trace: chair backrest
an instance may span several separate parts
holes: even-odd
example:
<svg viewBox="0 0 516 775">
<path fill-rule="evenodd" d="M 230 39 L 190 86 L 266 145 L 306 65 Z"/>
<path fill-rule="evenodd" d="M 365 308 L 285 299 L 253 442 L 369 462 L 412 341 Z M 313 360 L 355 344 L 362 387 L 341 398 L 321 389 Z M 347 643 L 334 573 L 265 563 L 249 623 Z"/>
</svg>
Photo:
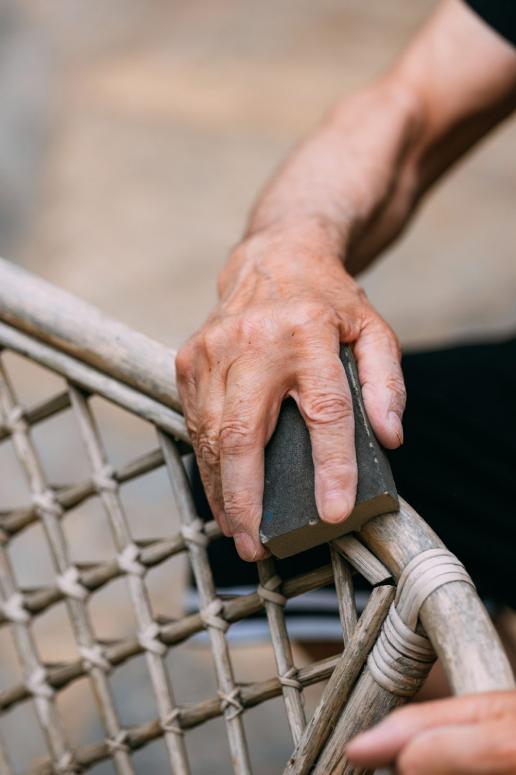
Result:
<svg viewBox="0 0 516 775">
<path fill-rule="evenodd" d="M 174 382 L 173 351 L 109 319 L 85 303 L 0 260 L 0 447 L 8 446 L 27 491 L 26 503 L 0 506 L 0 631 L 13 639 L 11 652 L 0 647 L 4 686 L 0 694 L 1 719 L 15 725 L 17 709 L 29 702 L 42 732 L 42 756 L 27 765 L 22 745 L 8 734 L 0 746 L 0 772 L 69 773 L 89 770 L 106 761 L 118 773 L 144 772 L 136 754 L 157 739 L 162 740 L 163 756 L 158 772 L 190 773 L 190 733 L 217 718 L 223 719 L 234 773 L 253 772 L 244 719 L 249 709 L 282 696 L 293 751 L 285 766 L 287 773 L 351 772 L 341 754 L 346 741 L 417 691 L 437 654 L 441 658 L 455 694 L 513 687 L 512 672 L 491 623 L 464 568 L 409 505 L 402 501 L 400 512 L 373 519 L 358 533 L 332 541 L 329 565 L 293 578 L 279 579 L 273 559 L 259 563 L 259 586 L 249 593 L 221 599 L 215 587 L 206 545 L 220 534 L 215 523 L 201 523 L 194 510 L 183 460 L 190 447 Z M 344 649 L 341 656 L 296 668 L 283 610 L 287 600 L 333 583 L 338 597 Z M 262 610 L 266 612 L 275 663 L 275 674 L 245 682 L 237 678 L 228 632 L 233 624 Z M 131 512 L 132 485 L 158 470 L 168 473 L 170 516 L 165 535 L 157 539 L 136 537 Z M 176 695 L 175 652 L 202 632 L 208 635 L 216 682 L 213 694 L 185 704 Z M 120 464 L 109 459 L 105 435 L 106 414 L 97 401 L 103 398 L 146 423 L 151 449 Z M 171 565 L 186 555 L 196 581 L 200 610 L 168 618 L 155 614 L 150 578 L 152 568 L 171 572 L 161 579 L 162 589 L 177 597 L 178 576 Z M 133 724 L 122 723 L 114 686 L 123 679 L 123 669 L 144 657 L 155 712 Z M 84 744 L 71 741 L 60 698 L 82 682 L 90 685 L 99 722 L 98 737 Z M 98 635 L 95 609 L 97 599 L 121 579 L 133 619 L 123 636 L 111 641 Z M 74 518 L 79 537 L 100 528 L 75 518 L 84 504 L 99 505 L 99 520 L 111 531 L 111 547 L 100 561 L 77 561 L 69 524 Z M 60 389 L 28 405 L 21 401 L 13 375 L 12 352 L 58 376 Z M 63 662 L 43 655 L 40 623 L 60 606 L 64 610 L 68 635 L 76 656 Z M 48 474 L 41 427 L 56 428 L 51 442 L 62 445 L 52 453 L 58 472 L 83 453 L 88 474 L 78 481 L 56 485 Z M 23 537 L 36 528 L 48 551 L 51 581 L 27 587 L 18 571 L 38 562 L 33 545 L 23 546 Z M 364 611 L 358 619 L 353 590 L 354 573 L 362 575 L 373 588 Z M 302 700 L 305 687 L 330 679 L 310 720 Z M 126 700 L 148 708 L 139 689 Z M 25 376 L 33 394 L 45 380 Z M 126 616 L 117 602 L 106 619 Z M 15 475 L 0 455 L 2 478 Z M 66 444 L 61 418 L 72 416 Z M 65 628 L 53 631 L 56 654 Z M 212 761 L 211 772 L 229 769 Z"/>
</svg>

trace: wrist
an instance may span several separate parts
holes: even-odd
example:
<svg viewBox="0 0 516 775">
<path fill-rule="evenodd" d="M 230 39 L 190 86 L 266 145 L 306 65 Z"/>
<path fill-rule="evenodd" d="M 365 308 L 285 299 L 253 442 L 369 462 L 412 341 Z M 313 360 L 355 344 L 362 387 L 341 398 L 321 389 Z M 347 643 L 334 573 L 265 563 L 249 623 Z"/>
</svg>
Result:
<svg viewBox="0 0 516 775">
<path fill-rule="evenodd" d="M 219 275 L 218 284 L 219 296 L 224 297 L 241 277 L 253 273 L 271 282 L 284 280 L 289 277 L 298 278 L 315 269 L 330 265 L 338 265 L 342 268 L 348 237 L 346 232 L 323 217 L 313 216 L 279 221 L 260 229 L 249 229 L 241 242 L 233 249 L 225 266 Z"/>
</svg>

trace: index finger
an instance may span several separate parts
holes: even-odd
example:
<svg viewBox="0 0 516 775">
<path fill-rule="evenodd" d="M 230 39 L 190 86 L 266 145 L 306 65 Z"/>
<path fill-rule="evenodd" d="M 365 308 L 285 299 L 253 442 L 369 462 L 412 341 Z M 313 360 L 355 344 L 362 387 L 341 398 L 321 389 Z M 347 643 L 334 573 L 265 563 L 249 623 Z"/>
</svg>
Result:
<svg viewBox="0 0 516 775">
<path fill-rule="evenodd" d="M 255 361 L 251 367 L 244 362 L 236 363 L 229 371 L 220 435 L 220 467 L 225 516 L 230 531 L 234 538 L 237 551 L 243 560 L 254 561 L 265 558 L 269 554 L 259 539 L 259 526 L 261 521 L 264 478 L 264 447 L 274 428 L 279 411 L 282 395 L 281 388 L 266 370 Z"/>
</svg>

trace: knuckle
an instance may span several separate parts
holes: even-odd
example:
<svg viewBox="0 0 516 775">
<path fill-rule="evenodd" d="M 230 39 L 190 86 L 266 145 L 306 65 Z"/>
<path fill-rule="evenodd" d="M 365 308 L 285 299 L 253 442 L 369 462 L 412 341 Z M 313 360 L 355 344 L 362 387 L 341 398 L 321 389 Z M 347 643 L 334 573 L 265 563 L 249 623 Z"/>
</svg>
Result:
<svg viewBox="0 0 516 775">
<path fill-rule="evenodd" d="M 214 432 L 210 430 L 203 429 L 198 435 L 196 447 L 197 449 L 197 454 L 203 462 L 209 466 L 213 466 L 219 463 L 220 456 L 218 435 Z"/>
<path fill-rule="evenodd" d="M 339 317 L 333 306 L 317 301 L 303 301 L 291 305 L 288 316 L 288 328 L 301 339 L 305 337 L 310 336 L 315 326 L 318 330 L 330 328 L 337 328 L 339 323 Z"/>
<path fill-rule="evenodd" d="M 336 479 L 341 480 L 351 486 L 356 479 L 357 475 L 356 463 L 352 460 L 346 457 L 342 448 L 338 449 L 333 449 L 326 451 L 323 457 L 318 461 L 317 470 L 318 475 L 323 475 L 323 477 L 331 477 L 331 479 Z"/>
<path fill-rule="evenodd" d="M 224 493 L 224 509 L 226 517 L 231 524 L 231 529 L 233 533 L 239 532 L 240 528 L 247 528 L 250 520 L 254 513 L 256 506 L 252 499 L 251 495 L 243 489 L 236 489 Z"/>
<path fill-rule="evenodd" d="M 357 284 L 355 287 L 355 291 L 356 297 L 360 304 L 369 306 L 368 296 L 364 288 Z"/>
<path fill-rule="evenodd" d="M 307 423 L 311 425 L 321 425 L 341 422 L 350 418 L 353 414 L 351 398 L 343 394 L 331 393 L 313 393 L 306 397 L 303 406 L 303 410 Z"/>
<path fill-rule="evenodd" d="M 364 328 L 372 339 L 377 339 L 379 343 L 388 344 L 399 358 L 401 355 L 401 348 L 399 339 L 397 335 L 390 325 L 371 307 L 369 307 L 369 313 L 366 317 Z"/>
<path fill-rule="evenodd" d="M 221 323 L 214 323 L 204 328 L 201 335 L 203 349 L 207 355 L 212 355 L 218 353 L 224 346 L 227 341 L 227 333 Z"/>
<path fill-rule="evenodd" d="M 185 380 L 189 376 L 193 368 L 194 360 L 194 348 L 193 344 L 187 343 L 177 352 L 175 360 L 175 367 L 178 378 Z"/>
<path fill-rule="evenodd" d="M 250 311 L 245 314 L 238 316 L 233 323 L 235 333 L 238 339 L 246 344 L 250 344 L 254 342 L 256 338 L 262 337 L 264 329 L 263 323 L 263 319 L 261 316 L 257 316 Z"/>
<path fill-rule="evenodd" d="M 250 422 L 243 420 L 228 420 L 223 423 L 220 432 L 220 447 L 223 454 L 237 454 L 245 451 L 255 446 L 257 434 L 257 430 Z"/>
<path fill-rule="evenodd" d="M 231 353 L 233 357 L 246 350 L 251 346 L 257 346 L 264 336 L 263 316 L 259 319 L 251 312 L 243 314 L 230 316 L 212 323 L 204 329 L 201 336 L 203 351 L 209 363 L 217 362 L 220 357 Z"/>
<path fill-rule="evenodd" d="M 187 417 L 187 428 L 190 440 L 193 446 L 197 452 L 198 440 L 198 429 L 197 424 L 195 420 Z"/>
</svg>

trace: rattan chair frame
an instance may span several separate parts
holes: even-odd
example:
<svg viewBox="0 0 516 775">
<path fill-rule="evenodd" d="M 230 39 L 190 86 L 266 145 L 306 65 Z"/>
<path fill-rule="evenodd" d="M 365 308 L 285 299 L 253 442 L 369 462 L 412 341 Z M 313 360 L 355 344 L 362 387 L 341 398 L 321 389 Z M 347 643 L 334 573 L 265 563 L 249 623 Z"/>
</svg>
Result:
<svg viewBox="0 0 516 775">
<path fill-rule="evenodd" d="M 33 497 L 29 506 L 0 514 L 0 626 L 11 626 L 25 679 L 0 692 L 0 714 L 31 697 L 48 746 L 48 758 L 31 771 L 36 774 L 80 772 L 109 757 L 122 775 L 134 772 L 131 752 L 161 736 L 167 748 L 170 770 L 181 775 L 190 771 L 183 732 L 220 715 L 225 722 L 234 771 L 240 775 L 252 772 L 242 720 L 246 709 L 282 694 L 294 751 L 285 771 L 291 773 L 353 772 L 341 754 L 347 739 L 382 717 L 405 698 L 378 685 L 366 662 L 393 600 L 397 581 L 412 558 L 444 545 L 403 499 L 398 513 L 372 519 L 358 535 L 347 535 L 331 543 L 331 564 L 291 579 L 278 579 L 273 559 L 259 563 L 260 584 L 255 592 L 225 600 L 218 598 L 206 550 L 208 542 L 220 534 L 214 522 L 201 525 L 196 515 L 181 457 L 189 443 L 175 383 L 172 350 L 110 319 L 84 302 L 0 259 L 0 348 L 21 354 L 63 377 L 67 389 L 32 407 L 21 407 L 4 367 L 0 365 L 0 441 L 10 438 Z M 433 590 L 420 606 L 419 619 L 445 669 L 454 693 L 513 688 L 515 679 L 484 606 L 470 585 L 456 580 Z M 344 645 L 343 655 L 296 670 L 283 610 L 285 600 L 331 583 L 336 586 Z M 167 470 L 182 526 L 180 533 L 140 546 L 131 537 L 118 487 L 164 465 Z M 91 466 L 91 478 L 64 488 L 52 487 L 45 477 L 31 428 L 61 412 L 72 410 Z M 156 449 L 117 469 L 110 466 L 89 400 L 92 395 L 100 395 L 150 423 L 156 430 Z M 185 707 L 177 704 L 164 660 L 168 649 L 202 631 L 208 632 L 219 695 Z M 181 552 L 188 555 L 200 597 L 201 610 L 165 624 L 154 620 L 145 583 L 146 570 Z M 61 521 L 68 511 L 92 496 L 99 496 L 115 539 L 117 557 L 82 569 L 72 565 Z M 235 680 L 226 632 L 232 623 L 265 609 L 278 673 L 265 681 L 240 685 Z M 115 666 L 144 653 L 160 717 L 127 730 L 119 723 L 108 676 Z M 57 692 L 87 674 L 91 681 L 105 732 L 104 740 L 79 750 L 70 749 L 55 702 Z M 107 645 L 97 642 L 89 616 L 88 597 L 122 574 L 126 576 L 139 631 L 132 637 Z M 17 588 L 7 549 L 12 538 L 37 521 L 42 522 L 54 562 L 55 585 L 28 591 Z M 41 664 L 31 623 L 59 601 L 65 601 L 81 658 L 62 666 Z M 312 720 L 306 720 L 302 697 L 304 687 L 331 678 Z M 357 618 L 351 577 L 359 571 L 374 588 L 363 613 Z M 0 745 L 0 773 L 16 771 Z M 412 692 L 421 684 L 421 676 L 414 676 Z"/>
</svg>

